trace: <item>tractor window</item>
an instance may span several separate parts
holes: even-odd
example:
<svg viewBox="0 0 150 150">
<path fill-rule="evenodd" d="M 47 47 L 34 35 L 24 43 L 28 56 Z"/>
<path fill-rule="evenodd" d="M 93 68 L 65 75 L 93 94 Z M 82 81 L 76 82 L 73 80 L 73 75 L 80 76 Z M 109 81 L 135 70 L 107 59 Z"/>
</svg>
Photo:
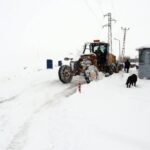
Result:
<svg viewBox="0 0 150 150">
<path fill-rule="evenodd" d="M 107 54 L 108 52 L 108 44 L 106 43 L 87 43 L 89 44 L 85 44 L 83 54 L 95 53 L 96 54 Z"/>
<path fill-rule="evenodd" d="M 106 64 L 108 51 L 108 44 L 99 43 L 96 45 L 94 45 L 93 50 L 97 57 L 97 63 L 100 64 Z"/>
<path fill-rule="evenodd" d="M 107 46 L 105 45 L 95 45 L 93 48 L 94 52 L 105 53 L 107 50 Z"/>
<path fill-rule="evenodd" d="M 100 45 L 100 50 L 103 54 L 106 50 L 106 47 L 104 45 Z"/>
<path fill-rule="evenodd" d="M 87 43 L 84 45 L 84 49 L 83 54 L 89 54 L 91 52 L 90 45 L 91 44 Z"/>
<path fill-rule="evenodd" d="M 94 52 L 97 51 L 99 51 L 99 45 L 95 45 L 97 46 L 94 46 Z"/>
</svg>

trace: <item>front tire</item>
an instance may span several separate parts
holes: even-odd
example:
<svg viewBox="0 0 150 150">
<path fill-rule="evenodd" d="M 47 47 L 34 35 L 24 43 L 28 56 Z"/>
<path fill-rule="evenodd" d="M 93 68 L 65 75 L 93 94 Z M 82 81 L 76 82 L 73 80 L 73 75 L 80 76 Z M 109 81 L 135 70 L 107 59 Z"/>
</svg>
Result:
<svg viewBox="0 0 150 150">
<path fill-rule="evenodd" d="M 87 83 L 89 83 L 94 80 L 98 80 L 99 79 L 99 75 L 97 67 L 96 68 L 93 64 L 92 66 L 87 67 L 89 68 L 85 71 L 85 79 Z"/>
<path fill-rule="evenodd" d="M 72 81 L 72 77 L 73 77 L 71 73 L 71 69 L 70 66 L 66 65 L 64 65 L 60 67 L 58 73 L 59 78 L 62 83 L 70 83 Z"/>
</svg>

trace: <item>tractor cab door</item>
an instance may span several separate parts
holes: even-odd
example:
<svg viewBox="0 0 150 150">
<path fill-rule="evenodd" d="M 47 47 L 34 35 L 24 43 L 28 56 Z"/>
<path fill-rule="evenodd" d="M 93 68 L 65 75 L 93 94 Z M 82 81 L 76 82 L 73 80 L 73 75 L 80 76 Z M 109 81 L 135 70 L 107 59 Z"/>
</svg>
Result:
<svg viewBox="0 0 150 150">
<path fill-rule="evenodd" d="M 97 62 L 100 66 L 101 65 L 107 64 L 108 46 L 109 47 L 108 43 L 102 43 L 98 42 L 100 43 L 91 43 L 91 51 L 96 54 L 97 58 Z"/>
</svg>

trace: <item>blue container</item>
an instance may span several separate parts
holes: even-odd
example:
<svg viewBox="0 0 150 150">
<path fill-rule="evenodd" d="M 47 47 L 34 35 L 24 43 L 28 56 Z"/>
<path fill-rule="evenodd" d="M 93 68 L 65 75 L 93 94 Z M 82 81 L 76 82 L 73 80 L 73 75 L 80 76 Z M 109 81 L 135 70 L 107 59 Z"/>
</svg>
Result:
<svg viewBox="0 0 150 150">
<path fill-rule="evenodd" d="M 62 66 L 62 61 L 58 61 L 58 66 Z"/>
<path fill-rule="evenodd" d="M 47 61 L 47 69 L 53 69 L 53 60 L 49 59 Z"/>
</svg>

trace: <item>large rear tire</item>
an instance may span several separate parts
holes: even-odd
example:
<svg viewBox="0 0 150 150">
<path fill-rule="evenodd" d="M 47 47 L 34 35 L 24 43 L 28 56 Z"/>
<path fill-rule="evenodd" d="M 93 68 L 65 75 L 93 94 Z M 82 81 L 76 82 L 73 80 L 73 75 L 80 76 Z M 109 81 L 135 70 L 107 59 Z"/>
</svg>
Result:
<svg viewBox="0 0 150 150">
<path fill-rule="evenodd" d="M 85 76 L 84 74 L 86 82 L 89 83 L 94 80 L 98 80 L 99 79 L 99 75 L 97 67 L 94 66 L 94 65 L 90 65 L 92 66 L 89 66 L 87 70 L 85 72 Z"/>
<path fill-rule="evenodd" d="M 62 83 L 70 83 L 72 81 L 72 77 L 73 77 L 71 73 L 71 69 L 70 66 L 66 65 L 64 65 L 60 67 L 58 73 L 59 78 Z"/>
</svg>

